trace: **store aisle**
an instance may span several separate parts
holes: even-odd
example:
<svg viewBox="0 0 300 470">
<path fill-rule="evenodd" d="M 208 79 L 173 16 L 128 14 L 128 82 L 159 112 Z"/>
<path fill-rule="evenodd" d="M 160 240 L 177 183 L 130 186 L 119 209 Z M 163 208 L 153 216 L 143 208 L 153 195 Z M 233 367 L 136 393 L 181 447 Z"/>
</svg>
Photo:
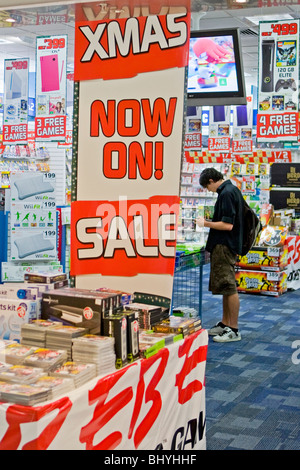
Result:
<svg viewBox="0 0 300 470">
<path fill-rule="evenodd" d="M 207 450 L 300 450 L 300 290 L 289 292 L 278 298 L 244 294 L 240 295 L 241 304 L 239 324 L 243 341 L 233 343 L 219 344 L 209 340 L 206 381 Z M 211 295 L 207 289 L 209 267 L 205 266 L 204 271 L 203 298 L 203 309 L 202 320 L 204 328 L 208 328 L 220 320 L 221 310 L 221 297 Z"/>
</svg>

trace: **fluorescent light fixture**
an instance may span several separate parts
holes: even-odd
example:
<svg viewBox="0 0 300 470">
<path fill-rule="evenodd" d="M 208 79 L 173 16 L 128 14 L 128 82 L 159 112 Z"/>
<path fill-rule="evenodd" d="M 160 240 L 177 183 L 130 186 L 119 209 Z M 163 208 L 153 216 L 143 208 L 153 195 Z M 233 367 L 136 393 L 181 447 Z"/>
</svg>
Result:
<svg viewBox="0 0 300 470">
<path fill-rule="evenodd" d="M 287 14 L 277 14 L 279 15 L 271 14 L 273 15 L 268 15 L 256 16 L 246 17 L 246 19 L 256 25 L 257 25 L 262 21 L 271 21 L 284 20 L 293 19 L 293 17 L 291 15 Z"/>
<path fill-rule="evenodd" d="M 4 20 L 9 23 L 13 23 L 17 21 L 13 18 L 8 18 Z"/>
</svg>

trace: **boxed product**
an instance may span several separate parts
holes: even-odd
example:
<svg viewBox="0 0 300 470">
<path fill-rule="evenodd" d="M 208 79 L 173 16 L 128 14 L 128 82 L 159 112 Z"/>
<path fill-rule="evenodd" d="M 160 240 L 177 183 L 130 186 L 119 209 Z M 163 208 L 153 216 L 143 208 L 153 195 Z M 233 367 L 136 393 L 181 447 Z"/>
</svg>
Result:
<svg viewBox="0 0 300 470">
<path fill-rule="evenodd" d="M 48 272 L 41 273 L 37 272 L 34 272 L 30 273 L 25 273 L 24 276 L 24 281 L 29 282 L 38 283 L 49 284 L 54 283 L 59 281 L 63 281 L 67 280 L 67 274 L 63 273 L 52 273 L 52 274 Z"/>
<path fill-rule="evenodd" d="M 164 320 L 160 323 L 154 325 L 153 328 L 154 332 L 171 333 L 182 334 L 184 337 L 197 331 L 201 329 L 201 318 L 193 319 L 187 319 L 171 315 L 171 316 Z"/>
<path fill-rule="evenodd" d="M 126 310 L 124 313 L 126 317 L 127 321 L 127 357 L 129 363 L 139 358 L 139 332 L 138 313 L 139 312 L 135 311 Z"/>
<path fill-rule="evenodd" d="M 128 362 L 127 355 L 127 318 L 125 314 L 121 314 L 119 315 L 115 315 L 103 318 L 103 335 L 113 337 L 115 341 L 116 367 L 117 369 L 123 367 Z"/>
<path fill-rule="evenodd" d="M 39 292 L 38 288 L 29 286 L 24 283 L 5 283 L 0 285 L 0 298 L 22 299 L 31 300 L 36 300 L 39 296 Z"/>
<path fill-rule="evenodd" d="M 118 297 L 119 305 L 122 306 L 126 305 L 133 301 L 133 294 L 124 292 L 123 291 L 115 290 L 109 288 L 103 287 L 100 288 L 96 290 L 102 292 L 103 292 L 111 294 L 116 294 Z"/>
<path fill-rule="evenodd" d="M 287 275 L 286 271 L 266 271 L 244 270 L 238 270 L 236 273 L 237 288 L 239 292 L 260 294 L 274 296 L 278 296 L 282 294 L 287 291 Z"/>
<path fill-rule="evenodd" d="M 42 302 L 42 318 L 54 321 L 60 321 L 64 324 L 74 326 L 86 328 L 90 334 L 101 334 L 101 321 L 104 316 L 109 314 L 110 310 L 115 313 L 111 303 L 116 303 L 116 295 L 93 290 L 73 288 L 65 288 L 63 289 L 51 290 L 43 293 Z"/>
<path fill-rule="evenodd" d="M 8 299 L 2 298 L 0 301 L 0 335 L 1 339 L 8 340 L 16 340 L 20 341 L 21 337 L 21 328 L 23 324 L 28 323 L 32 320 L 37 319 L 38 314 L 39 310 L 37 305 L 39 301 L 34 301 L 23 299 Z"/>
<path fill-rule="evenodd" d="M 268 225 L 263 228 L 259 239 L 258 246 L 268 246 L 273 247 L 278 246 L 282 246 L 286 243 L 285 242 L 288 232 L 288 228 L 284 226 L 272 225 Z"/>
<path fill-rule="evenodd" d="M 276 247 L 255 247 L 251 250 L 244 256 L 239 256 L 236 265 L 241 268 L 252 269 L 260 269 L 266 271 L 279 271 L 285 269 L 288 263 L 288 250 L 286 245 L 282 246 Z"/>
<path fill-rule="evenodd" d="M 144 358 L 150 357 L 157 353 L 158 351 L 166 346 L 184 338 L 182 334 L 169 333 L 155 332 L 151 330 L 141 330 L 139 336 L 139 344 L 140 356 Z"/>
<path fill-rule="evenodd" d="M 167 308 L 166 310 L 160 306 L 138 303 L 135 302 L 125 306 L 125 310 L 138 311 L 138 317 L 139 327 L 142 329 L 151 329 L 154 324 L 159 322 L 168 316 Z"/>
<path fill-rule="evenodd" d="M 24 273 L 35 272 L 42 272 L 46 270 L 49 272 L 57 273 L 63 271 L 63 267 L 59 263 L 58 261 L 50 261 L 46 264 L 33 265 L 26 262 L 15 263 L 9 262 L 1 262 L 1 282 L 24 282 Z"/>
</svg>

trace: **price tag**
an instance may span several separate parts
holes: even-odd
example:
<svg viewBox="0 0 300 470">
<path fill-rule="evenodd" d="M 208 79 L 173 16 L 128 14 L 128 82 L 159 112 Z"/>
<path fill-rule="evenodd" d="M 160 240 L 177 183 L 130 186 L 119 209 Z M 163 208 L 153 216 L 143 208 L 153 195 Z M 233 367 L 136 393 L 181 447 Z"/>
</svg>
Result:
<svg viewBox="0 0 300 470">
<path fill-rule="evenodd" d="M 281 249 L 278 247 L 268 247 L 267 251 L 267 255 L 271 257 L 271 256 L 274 257 L 279 257 L 280 255 Z"/>
<path fill-rule="evenodd" d="M 279 281 L 280 279 L 280 274 L 282 273 L 278 272 L 268 272 L 267 275 L 267 280 L 272 281 Z"/>
</svg>

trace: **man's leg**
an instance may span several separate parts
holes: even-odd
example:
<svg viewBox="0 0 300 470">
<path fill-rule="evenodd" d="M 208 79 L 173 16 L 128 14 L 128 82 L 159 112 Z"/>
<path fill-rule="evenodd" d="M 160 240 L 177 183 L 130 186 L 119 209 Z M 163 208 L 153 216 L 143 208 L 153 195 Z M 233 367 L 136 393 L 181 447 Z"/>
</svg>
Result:
<svg viewBox="0 0 300 470">
<path fill-rule="evenodd" d="M 238 293 L 230 295 L 223 295 L 223 316 L 222 323 L 232 328 L 238 328 L 238 320 L 240 304 L 239 297 Z"/>
</svg>

